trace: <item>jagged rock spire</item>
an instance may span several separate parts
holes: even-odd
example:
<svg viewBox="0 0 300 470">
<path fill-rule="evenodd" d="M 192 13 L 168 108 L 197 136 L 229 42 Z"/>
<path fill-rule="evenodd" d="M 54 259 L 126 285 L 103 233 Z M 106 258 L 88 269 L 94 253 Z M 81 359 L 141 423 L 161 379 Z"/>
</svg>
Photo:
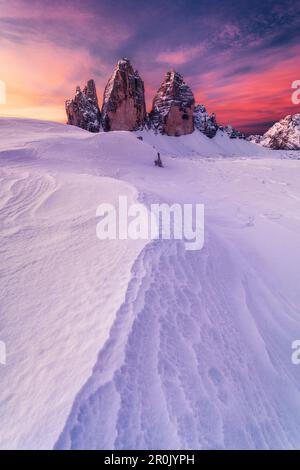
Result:
<svg viewBox="0 0 300 470">
<path fill-rule="evenodd" d="M 204 105 L 197 105 L 194 110 L 194 124 L 195 128 L 204 133 L 207 137 L 212 138 L 216 135 L 218 129 L 218 125 L 217 123 L 215 114 L 213 113 L 209 115 Z"/>
<path fill-rule="evenodd" d="M 89 80 L 87 84 L 81 92 L 81 87 L 77 86 L 74 99 L 66 101 L 65 105 L 67 116 L 67 123 L 92 132 L 99 132 L 101 125 L 101 116 L 98 104 L 98 101 L 95 84 L 94 80 Z"/>
<path fill-rule="evenodd" d="M 150 114 L 150 118 L 155 129 L 164 134 L 176 136 L 192 133 L 194 129 L 193 118 L 193 114 L 195 102 L 194 96 L 190 88 L 184 81 L 182 76 L 177 71 L 169 71 L 166 75 L 165 79 L 158 90 L 153 100 L 152 110 Z"/>
<path fill-rule="evenodd" d="M 114 130 L 135 130 L 144 125 L 146 117 L 146 112 L 144 88 L 144 84 L 137 70 L 134 70 L 129 60 L 125 58 L 118 61 L 116 67 L 105 88 L 103 100 L 102 113 L 102 117 L 103 127 L 105 131 Z"/>
</svg>

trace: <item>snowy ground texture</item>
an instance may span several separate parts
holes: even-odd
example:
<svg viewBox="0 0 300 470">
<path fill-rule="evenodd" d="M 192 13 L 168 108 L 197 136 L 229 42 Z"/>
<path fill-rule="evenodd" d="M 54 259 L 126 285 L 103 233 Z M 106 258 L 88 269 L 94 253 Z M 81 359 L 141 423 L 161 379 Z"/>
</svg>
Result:
<svg viewBox="0 0 300 470">
<path fill-rule="evenodd" d="M 77 128 L 41 121 L 0 119 L 0 221 L 1 227 L 0 338 L 7 346 L 7 365 L 0 365 L 0 448 L 117 449 L 211 449 L 300 448 L 300 367 L 291 363 L 291 342 L 300 337 L 300 152 L 271 151 L 245 141 L 231 140 L 220 132 L 212 141 L 198 132 L 179 138 L 153 135 L 147 132 L 132 133 L 118 132 L 91 134 Z M 196 202 L 205 204 L 205 243 L 202 251 L 186 252 L 181 241 L 101 241 L 96 238 L 96 208 L 102 202 L 116 203 L 119 195 L 127 195 L 131 202 Z M 158 150 L 165 166 L 162 170 L 153 165 Z"/>
</svg>

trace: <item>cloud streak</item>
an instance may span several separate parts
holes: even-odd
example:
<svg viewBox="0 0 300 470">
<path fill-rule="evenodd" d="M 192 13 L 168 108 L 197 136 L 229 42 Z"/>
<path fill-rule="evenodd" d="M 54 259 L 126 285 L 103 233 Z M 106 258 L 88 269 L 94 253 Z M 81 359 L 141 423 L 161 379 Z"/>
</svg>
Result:
<svg viewBox="0 0 300 470">
<path fill-rule="evenodd" d="M 204 44 L 191 47 L 179 48 L 179 49 L 171 51 L 160 52 L 157 56 L 155 60 L 169 65 L 170 66 L 182 65 L 187 63 L 196 58 L 200 58 L 203 54 L 205 50 L 205 45 Z"/>
</svg>

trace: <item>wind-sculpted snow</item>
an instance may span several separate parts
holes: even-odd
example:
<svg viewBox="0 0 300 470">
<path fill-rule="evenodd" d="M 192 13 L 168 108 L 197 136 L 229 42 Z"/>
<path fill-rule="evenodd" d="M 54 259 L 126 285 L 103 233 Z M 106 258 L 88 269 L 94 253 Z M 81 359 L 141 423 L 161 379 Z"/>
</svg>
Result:
<svg viewBox="0 0 300 470">
<path fill-rule="evenodd" d="M 248 262 L 237 268 L 232 255 L 216 236 L 210 235 L 204 252 L 187 253 L 181 243 L 155 242 L 146 247 L 135 264 L 124 304 L 119 311 L 108 341 L 101 352 L 91 377 L 76 399 L 68 421 L 56 445 L 56 449 L 112 449 L 269 448 L 291 448 L 299 446 L 300 438 L 299 380 L 289 364 L 278 360 L 280 345 L 276 341 L 291 332 L 293 311 L 288 301 L 284 301 L 270 289 L 267 276 L 257 279 Z M 286 323 L 279 332 L 279 315 L 284 316 Z"/>
<path fill-rule="evenodd" d="M 0 339 L 5 342 L 7 351 L 7 364 L 0 369 L 1 384 L 0 391 L 0 448 L 51 448 L 65 422 L 76 394 L 88 378 L 96 359 L 99 348 L 105 343 L 117 309 L 123 301 L 130 274 L 130 267 L 145 242 L 113 241 L 108 245 L 97 240 L 95 233 L 95 213 L 97 204 L 104 200 L 115 201 L 119 193 L 126 194 L 134 202 L 136 193 L 132 187 L 112 179 L 89 175 L 47 171 L 33 165 L 30 160 L 22 163 L 11 156 L 6 161 L 2 154 L 0 161 L 1 267 L 0 292 L 1 296 Z"/>
<path fill-rule="evenodd" d="M 152 131 L 90 133 L 76 127 L 30 120 L 0 119 L 0 221 L 1 225 L 0 338 L 6 345 L 6 366 L 0 365 L 0 448 L 64 448 L 300 448 L 300 367 L 293 365 L 291 343 L 300 337 L 300 277 L 299 152 L 273 151 L 240 139 L 232 139 L 220 132 L 211 140 L 200 132 L 178 137 L 155 135 Z M 202 251 L 186 252 L 181 241 L 98 240 L 96 236 L 96 208 L 102 202 L 116 204 L 120 195 L 127 195 L 129 203 L 139 201 L 147 207 L 152 203 L 200 203 L 205 205 L 205 239 Z M 153 165 L 159 151 L 164 165 L 163 169 Z"/>
</svg>

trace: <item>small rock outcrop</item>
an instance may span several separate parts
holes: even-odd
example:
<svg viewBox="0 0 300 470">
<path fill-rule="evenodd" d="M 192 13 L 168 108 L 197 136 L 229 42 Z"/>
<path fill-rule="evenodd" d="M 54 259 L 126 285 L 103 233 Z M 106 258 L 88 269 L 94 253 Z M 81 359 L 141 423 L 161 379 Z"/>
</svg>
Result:
<svg viewBox="0 0 300 470">
<path fill-rule="evenodd" d="M 193 117 L 194 119 L 194 124 L 195 128 L 206 135 L 207 137 L 212 138 L 216 135 L 218 129 L 218 125 L 217 123 L 215 114 L 213 113 L 209 115 L 205 107 L 206 106 L 200 105 L 195 106 Z"/>
<path fill-rule="evenodd" d="M 117 65 L 105 88 L 103 100 L 102 113 L 102 118 L 103 128 L 105 131 L 122 130 L 130 131 L 139 129 L 144 125 L 146 118 L 146 109 L 145 102 L 144 83 L 139 75 L 138 71 L 134 70 L 129 60 L 126 58 L 118 61 Z"/>
<path fill-rule="evenodd" d="M 101 127 L 101 118 L 95 84 L 94 80 L 89 80 L 83 91 L 78 85 L 74 99 L 68 100 L 66 101 L 65 106 L 67 117 L 67 124 L 76 126 L 91 132 L 99 132 Z"/>
<path fill-rule="evenodd" d="M 159 151 L 157 154 L 157 159 L 155 159 L 154 163 L 156 164 L 154 165 L 162 168 L 163 166 L 162 160 L 161 159 Z"/>
<path fill-rule="evenodd" d="M 251 135 L 246 138 L 247 141 L 257 144 L 260 144 L 263 138 L 263 136 L 261 135 L 255 134 L 257 135 Z"/>
<path fill-rule="evenodd" d="M 230 125 L 225 125 L 227 126 L 219 126 L 219 128 L 222 132 L 226 132 L 230 139 L 246 139 L 246 135 L 236 129 Z"/>
<path fill-rule="evenodd" d="M 149 115 L 152 127 L 157 131 L 170 136 L 178 136 L 192 133 L 194 129 L 193 115 L 195 103 L 194 95 L 188 85 L 183 81 L 183 77 L 178 73 L 173 71 L 167 73 L 165 79 L 158 90 L 153 100 L 152 109 Z"/>
<path fill-rule="evenodd" d="M 251 136 L 247 139 L 253 142 L 253 141 L 257 140 L 257 142 L 266 147 L 271 148 L 275 150 L 300 150 L 300 114 L 296 114 L 294 115 L 288 115 L 283 119 L 273 125 L 265 134 L 258 139 L 258 136 Z"/>
</svg>

